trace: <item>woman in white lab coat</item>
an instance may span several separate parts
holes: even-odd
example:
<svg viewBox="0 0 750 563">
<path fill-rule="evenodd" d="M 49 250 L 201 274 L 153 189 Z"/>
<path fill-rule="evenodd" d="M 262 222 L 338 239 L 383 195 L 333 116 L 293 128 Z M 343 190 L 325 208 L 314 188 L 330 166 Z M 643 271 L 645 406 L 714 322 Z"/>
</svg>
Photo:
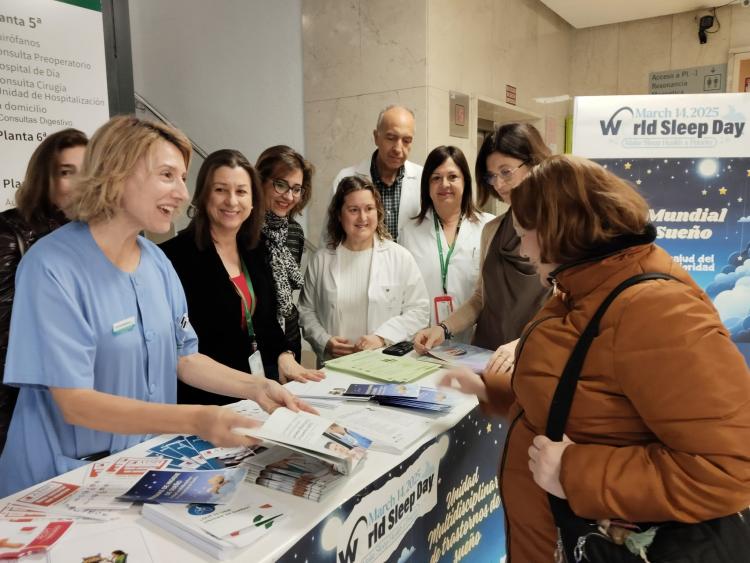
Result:
<svg viewBox="0 0 750 563">
<path fill-rule="evenodd" d="M 389 240 L 383 221 L 384 211 L 379 194 L 368 179 L 356 176 L 342 179 L 329 207 L 327 245 L 316 253 L 308 266 L 303 289 L 298 306 L 303 335 L 310 343 L 320 360 L 343 356 L 361 350 L 379 348 L 394 342 L 410 339 L 429 323 L 429 299 L 420 271 L 414 259 L 406 249 Z"/>
<path fill-rule="evenodd" d="M 456 309 L 469 299 L 474 292 L 480 269 L 480 240 L 483 226 L 495 216 L 475 210 L 473 201 L 471 172 L 463 152 L 455 146 L 438 146 L 427 156 L 421 180 L 421 208 L 419 213 L 402 231 L 399 242 L 412 253 L 420 269 L 427 288 L 430 300 L 430 325 L 437 325 L 442 322 Z M 454 340 L 469 343 L 473 333 L 473 325 L 453 336 Z"/>
</svg>

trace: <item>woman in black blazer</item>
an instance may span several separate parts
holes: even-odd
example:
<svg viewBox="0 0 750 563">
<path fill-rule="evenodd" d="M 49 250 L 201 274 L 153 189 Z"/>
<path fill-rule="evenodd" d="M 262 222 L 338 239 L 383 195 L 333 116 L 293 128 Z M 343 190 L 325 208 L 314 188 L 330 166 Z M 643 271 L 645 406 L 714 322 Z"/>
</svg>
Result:
<svg viewBox="0 0 750 563">
<path fill-rule="evenodd" d="M 257 373 L 262 369 L 266 376 L 283 382 L 289 379 L 318 380 L 323 377 L 321 372 L 303 369 L 299 363 L 301 342 L 299 338 L 287 338 L 278 321 L 276 298 L 265 246 L 259 242 L 264 214 L 264 207 L 257 173 L 240 151 L 224 149 L 214 152 L 207 157 L 200 169 L 192 202 L 190 224 L 173 239 L 162 244 L 161 248 L 170 259 L 183 285 L 187 299 L 190 321 L 199 338 L 199 351 L 226 365 L 242 371 Z M 178 390 L 178 402 L 196 404 L 226 404 L 227 398 L 181 384 Z"/>
</svg>

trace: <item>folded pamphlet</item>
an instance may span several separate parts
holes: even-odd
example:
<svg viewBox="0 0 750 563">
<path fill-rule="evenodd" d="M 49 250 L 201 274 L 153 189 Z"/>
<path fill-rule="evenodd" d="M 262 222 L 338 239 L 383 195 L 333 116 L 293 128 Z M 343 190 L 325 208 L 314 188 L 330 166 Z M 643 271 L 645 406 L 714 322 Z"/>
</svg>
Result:
<svg viewBox="0 0 750 563">
<path fill-rule="evenodd" d="M 494 351 L 467 344 L 456 342 L 448 341 L 428 351 L 429 355 L 449 365 L 466 367 L 479 374 L 483 374 L 486 366 Z"/>
<path fill-rule="evenodd" d="M 168 503 L 200 503 L 223 504 L 229 503 L 236 492 L 238 484 L 242 482 L 247 469 L 240 467 L 217 470 L 187 471 L 161 470 L 149 471 L 126 492 L 117 498 L 129 501 Z"/>
<path fill-rule="evenodd" d="M 366 436 L 352 431 L 333 421 L 303 411 L 297 412 L 281 407 L 273 412 L 260 428 L 236 428 L 235 431 L 241 434 L 262 439 L 265 443 L 279 445 L 318 458 L 331 464 L 340 473 L 349 474 L 361 463 L 371 442 Z"/>
</svg>

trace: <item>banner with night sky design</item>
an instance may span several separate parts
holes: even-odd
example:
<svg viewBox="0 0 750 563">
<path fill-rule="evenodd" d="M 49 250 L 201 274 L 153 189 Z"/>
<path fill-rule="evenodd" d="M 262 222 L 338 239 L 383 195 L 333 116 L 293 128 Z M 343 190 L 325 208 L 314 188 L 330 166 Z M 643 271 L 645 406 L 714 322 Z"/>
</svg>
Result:
<svg viewBox="0 0 750 563">
<path fill-rule="evenodd" d="M 746 94 L 712 94 L 704 95 L 612 96 L 575 98 L 573 153 L 596 161 L 636 186 L 649 202 L 651 220 L 657 229 L 657 243 L 668 251 L 693 277 L 712 299 L 733 340 L 750 364 L 750 205 L 750 133 L 746 127 L 750 109 L 750 97 Z"/>
<path fill-rule="evenodd" d="M 505 422 L 483 416 L 477 407 L 452 428 L 423 445 L 410 457 L 351 498 L 328 515 L 278 561 L 282 563 L 318 562 L 357 563 L 387 562 L 392 563 L 452 563 L 460 561 L 468 563 L 502 562 L 505 558 L 504 516 L 496 481 L 496 471 L 507 432 Z"/>
</svg>

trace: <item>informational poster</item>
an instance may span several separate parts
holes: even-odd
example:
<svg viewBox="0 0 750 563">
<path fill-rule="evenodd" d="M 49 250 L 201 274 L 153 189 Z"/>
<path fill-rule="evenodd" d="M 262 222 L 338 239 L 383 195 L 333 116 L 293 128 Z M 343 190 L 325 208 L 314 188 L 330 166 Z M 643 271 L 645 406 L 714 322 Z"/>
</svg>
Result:
<svg viewBox="0 0 750 563">
<path fill-rule="evenodd" d="M 750 134 L 747 124 L 750 113 L 750 97 L 745 94 L 708 94 L 700 95 L 624 96 L 580 97 L 575 100 L 573 153 L 597 161 L 621 177 L 636 185 L 650 203 L 650 218 L 657 230 L 657 243 L 667 250 L 694 278 L 713 300 L 722 320 L 746 359 L 750 360 Z"/>
<path fill-rule="evenodd" d="M 454 427 L 421 447 L 410 457 L 353 497 L 324 519 L 279 559 L 280 563 L 297 563 L 304 561 L 348 563 L 405 562 L 455 563 L 460 561 L 477 563 L 502 562 L 505 558 L 505 539 L 504 516 L 496 480 L 496 470 L 507 433 L 505 422 L 485 417 L 477 407 Z"/>
<path fill-rule="evenodd" d="M 0 189 L 0 210 L 15 206 L 14 195 L 23 178 L 29 158 L 36 147 L 48 134 L 69 127 L 77 128 L 90 135 L 109 118 L 103 26 L 100 0 L 2 0 L 0 12 Z"/>
</svg>

